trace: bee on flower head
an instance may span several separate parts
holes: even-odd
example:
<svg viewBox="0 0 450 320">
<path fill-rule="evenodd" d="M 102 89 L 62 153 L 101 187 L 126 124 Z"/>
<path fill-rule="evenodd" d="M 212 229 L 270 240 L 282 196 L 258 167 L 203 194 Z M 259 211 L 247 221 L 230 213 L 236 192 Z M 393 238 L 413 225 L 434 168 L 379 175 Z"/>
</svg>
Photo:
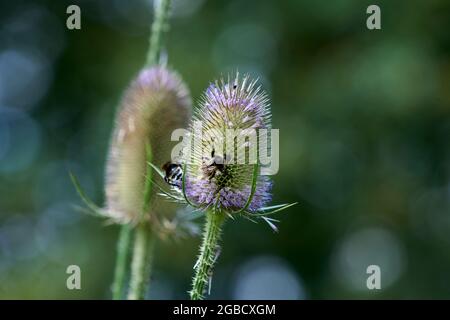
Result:
<svg viewBox="0 0 450 320">
<path fill-rule="evenodd" d="M 165 182 L 172 186 L 179 188 L 181 187 L 183 176 L 183 172 L 181 164 L 173 162 L 167 161 L 162 167 L 165 173 L 164 178 Z"/>
<path fill-rule="evenodd" d="M 221 156 L 216 154 L 214 147 L 211 152 L 211 157 L 203 157 L 203 159 L 201 169 L 203 173 L 204 177 L 210 181 L 217 176 L 217 177 L 225 173 L 226 167 L 226 155 L 225 153 L 223 157 Z"/>
</svg>

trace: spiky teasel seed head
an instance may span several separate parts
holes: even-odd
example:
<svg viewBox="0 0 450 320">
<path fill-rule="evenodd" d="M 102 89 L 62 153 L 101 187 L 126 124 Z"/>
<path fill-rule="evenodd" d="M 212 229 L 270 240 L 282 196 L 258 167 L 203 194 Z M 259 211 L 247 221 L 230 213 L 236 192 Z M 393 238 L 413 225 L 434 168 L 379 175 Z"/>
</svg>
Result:
<svg viewBox="0 0 450 320">
<path fill-rule="evenodd" d="M 106 195 L 106 214 L 117 223 L 137 222 L 141 219 L 153 219 L 153 222 L 163 224 L 153 212 L 164 216 L 166 211 L 170 210 L 160 197 L 155 197 L 156 190 L 152 190 L 148 212 L 143 213 L 144 201 L 144 191 L 147 179 L 146 174 L 148 167 L 148 151 L 150 151 L 152 164 L 160 166 L 170 159 L 172 146 L 170 137 L 173 130 L 187 125 L 191 111 L 191 101 L 189 92 L 186 86 L 178 75 L 162 66 L 154 66 L 141 71 L 125 92 L 116 115 L 115 128 L 112 135 L 106 169 L 105 191 Z M 151 150 L 147 150 L 149 145 Z"/>
<path fill-rule="evenodd" d="M 229 214 L 243 210 L 248 213 L 256 212 L 271 200 L 271 189 L 272 183 L 268 177 L 261 175 L 257 157 L 258 152 L 257 139 L 246 139 L 256 134 L 258 139 L 262 140 L 267 138 L 266 132 L 262 133 L 261 129 L 271 129 L 271 115 L 267 95 L 255 81 L 246 76 L 241 79 L 237 73 L 234 77 L 215 82 L 208 87 L 201 102 L 201 106 L 194 115 L 191 127 L 191 137 L 194 142 L 192 152 L 186 166 L 186 179 L 184 191 L 185 197 L 196 206 L 206 209 L 212 209 L 225 212 Z M 252 155 L 256 157 L 252 163 L 250 159 Z M 194 128 L 198 123 L 202 129 Z"/>
</svg>

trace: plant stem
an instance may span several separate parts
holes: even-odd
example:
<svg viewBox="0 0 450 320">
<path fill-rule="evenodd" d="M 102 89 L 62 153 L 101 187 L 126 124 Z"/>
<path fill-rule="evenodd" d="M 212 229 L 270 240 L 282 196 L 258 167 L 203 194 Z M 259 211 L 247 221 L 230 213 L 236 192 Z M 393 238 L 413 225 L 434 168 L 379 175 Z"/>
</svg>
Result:
<svg viewBox="0 0 450 320">
<path fill-rule="evenodd" d="M 122 226 L 121 234 L 118 243 L 118 252 L 113 290 L 113 299 L 120 299 L 123 290 L 126 270 L 127 259 L 130 248 L 129 242 L 131 233 L 134 232 L 134 244 L 131 271 L 130 290 L 127 298 L 132 300 L 139 299 L 143 299 L 145 295 L 145 286 L 147 281 L 150 277 L 151 266 L 155 240 L 149 226 L 144 223 L 140 223 L 133 231 L 130 226 L 126 225 Z M 147 55 L 146 66 L 150 66 L 158 63 L 161 50 L 163 43 L 163 34 L 168 31 L 168 19 L 171 2 L 171 0 L 155 0 L 155 17 L 151 28 L 150 43 Z M 151 167 L 148 168 L 144 194 L 144 203 L 143 214 L 147 214 L 150 202 L 151 186 L 149 182 L 151 178 Z M 147 161 L 151 162 L 150 146 L 146 144 Z"/>
<path fill-rule="evenodd" d="M 130 290 L 128 296 L 128 300 L 137 300 L 144 299 L 146 286 L 147 282 L 150 278 L 154 246 L 155 241 L 150 226 L 144 222 L 140 222 L 135 228 L 134 232 L 135 234 L 131 271 Z M 144 199 L 143 208 L 141 214 L 141 221 L 145 220 L 145 214 L 150 212 L 150 203 L 152 186 L 151 184 L 152 168 L 150 164 L 152 160 L 151 148 L 149 143 L 145 144 L 146 152 L 146 158 L 147 164 L 144 187 Z"/>
<path fill-rule="evenodd" d="M 198 260 L 195 267 L 195 275 L 192 284 L 192 289 L 190 292 L 190 296 L 191 300 L 202 300 L 206 288 L 212 275 L 213 268 L 217 258 L 218 246 L 221 234 L 221 229 L 225 219 L 225 215 L 220 212 L 209 211 L 206 215 L 206 221 Z"/>
<path fill-rule="evenodd" d="M 148 282 L 151 269 L 152 260 L 153 256 L 154 244 L 155 241 L 148 225 L 141 223 L 135 228 L 135 236 L 131 269 L 131 275 L 130 290 L 128 296 L 128 300 L 139 300 L 144 299 L 146 291 L 146 286 Z"/>
<path fill-rule="evenodd" d="M 163 40 L 164 33 L 168 31 L 169 27 L 168 20 L 169 16 L 169 12 L 171 4 L 171 0 L 155 0 L 155 16 L 154 21 L 151 28 L 150 43 L 149 49 L 147 55 L 147 60 L 146 65 L 149 66 L 159 63 L 159 56 L 161 51 Z"/>
<path fill-rule="evenodd" d="M 114 279 L 112 287 L 112 295 L 114 300 L 119 300 L 123 298 L 124 294 L 124 286 L 126 271 L 126 267 L 128 258 L 131 230 L 131 226 L 127 224 L 121 226 L 120 233 L 117 245 L 117 253 L 115 269 Z"/>
</svg>

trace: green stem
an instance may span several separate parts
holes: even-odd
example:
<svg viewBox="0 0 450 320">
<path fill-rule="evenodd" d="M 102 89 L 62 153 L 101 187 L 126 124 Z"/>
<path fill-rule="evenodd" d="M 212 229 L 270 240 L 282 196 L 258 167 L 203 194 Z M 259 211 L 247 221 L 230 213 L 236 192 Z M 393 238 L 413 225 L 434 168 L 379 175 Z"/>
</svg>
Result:
<svg viewBox="0 0 450 320">
<path fill-rule="evenodd" d="M 130 289 L 128 295 L 128 300 L 141 300 L 145 298 L 146 288 L 149 278 L 153 256 L 154 244 L 155 241 L 148 225 L 141 223 L 135 228 L 135 236 L 133 252 L 133 257 L 131 267 L 131 274 Z"/>
<path fill-rule="evenodd" d="M 124 294 L 124 287 L 126 271 L 127 260 L 128 260 L 129 249 L 131 230 L 131 226 L 127 224 L 121 226 L 120 234 L 117 245 L 117 253 L 115 269 L 114 279 L 112 287 L 112 295 L 114 300 L 119 300 L 123 298 Z"/>
<path fill-rule="evenodd" d="M 128 300 L 140 300 L 145 298 L 145 292 L 146 286 L 151 274 L 151 269 L 155 239 L 153 237 L 150 226 L 146 222 L 141 222 L 136 227 L 134 231 L 135 235 L 131 271 L 130 290 L 128 296 Z M 145 147 L 146 149 L 146 158 L 147 164 L 144 188 L 144 202 L 141 214 L 141 221 L 143 221 L 147 212 L 148 214 L 150 209 L 151 189 L 151 182 L 152 168 L 150 164 L 152 160 L 151 148 L 148 142 Z"/>
<path fill-rule="evenodd" d="M 153 235 L 149 226 L 144 223 L 140 223 L 134 230 L 134 245 L 131 269 L 130 288 L 129 293 L 127 297 L 129 300 L 144 299 L 147 281 L 150 277 L 154 246 L 155 240 Z M 150 66 L 158 63 L 161 50 L 163 43 L 163 34 L 168 31 L 168 22 L 171 0 L 157 0 L 155 3 L 155 17 L 151 29 L 150 44 L 147 55 L 146 66 Z M 149 166 L 147 171 L 144 195 L 144 201 L 143 214 L 147 214 L 149 208 L 151 192 L 151 167 Z M 148 143 L 146 146 L 147 162 L 151 162 L 151 149 Z M 129 246 L 126 247 L 125 251 L 129 251 Z"/>
<path fill-rule="evenodd" d="M 218 257 L 216 256 L 220 239 L 221 231 L 222 226 L 225 220 L 225 215 L 220 212 L 209 211 L 206 215 L 206 222 L 203 234 L 202 244 L 201 244 L 199 257 L 195 267 L 195 275 L 193 279 L 192 288 L 190 295 L 191 300 L 199 300 L 203 299 L 203 295 L 211 277 L 215 261 Z"/>
<path fill-rule="evenodd" d="M 149 66 L 159 63 L 159 56 L 161 51 L 163 40 L 164 33 L 168 31 L 169 27 L 168 20 L 169 16 L 169 12 L 171 4 L 171 0 L 155 0 L 155 17 L 151 29 L 150 42 L 150 46 L 147 55 L 147 60 L 146 65 Z"/>
</svg>

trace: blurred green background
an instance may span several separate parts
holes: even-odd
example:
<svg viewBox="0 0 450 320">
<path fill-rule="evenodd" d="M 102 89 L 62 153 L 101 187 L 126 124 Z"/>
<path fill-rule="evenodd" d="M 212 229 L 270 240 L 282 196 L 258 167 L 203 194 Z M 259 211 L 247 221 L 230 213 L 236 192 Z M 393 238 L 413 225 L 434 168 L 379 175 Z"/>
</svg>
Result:
<svg viewBox="0 0 450 320">
<path fill-rule="evenodd" d="M 274 204 L 297 201 L 301 204 L 281 213 L 278 235 L 263 223 L 257 225 L 242 219 L 229 222 L 225 228 L 223 250 L 213 278 L 212 298 L 323 299 L 365 298 L 450 298 L 450 3 L 444 0 L 422 1 L 340 1 L 175 0 L 167 44 L 168 64 L 179 71 L 190 88 L 195 102 L 210 82 L 222 74 L 238 69 L 259 77 L 272 100 L 273 127 L 280 129 L 280 171 L 274 178 Z M 68 176 L 68 169 L 76 173 L 88 195 L 98 203 L 103 204 L 103 171 L 115 110 L 123 90 L 144 64 L 153 9 L 150 0 L 23 1 L 0 2 L 0 298 L 109 299 L 118 228 L 72 209 L 80 203 Z M 176 243 L 159 243 L 150 299 L 186 299 L 200 239 L 196 238 Z M 366 28 L 366 7 L 371 4 L 380 5 L 382 30 L 370 31 Z M 77 3 L 81 9 L 81 30 L 69 31 L 66 27 L 66 6 Z M 81 291 L 66 289 L 66 268 L 73 263 L 82 269 Z M 381 290 L 366 289 L 366 267 L 373 264 L 381 266 Z"/>
</svg>

